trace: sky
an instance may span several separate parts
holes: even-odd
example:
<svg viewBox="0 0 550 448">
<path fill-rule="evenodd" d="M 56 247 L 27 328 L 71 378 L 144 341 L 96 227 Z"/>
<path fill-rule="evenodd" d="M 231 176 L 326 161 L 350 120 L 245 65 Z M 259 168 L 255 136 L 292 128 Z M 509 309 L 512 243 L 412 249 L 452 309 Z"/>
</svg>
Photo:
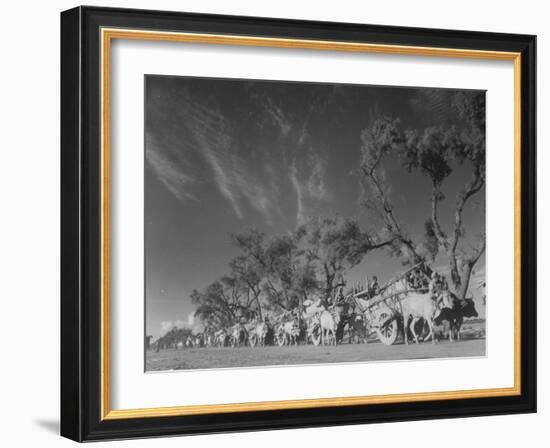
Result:
<svg viewBox="0 0 550 448">
<path fill-rule="evenodd" d="M 158 337 L 173 326 L 198 326 L 189 296 L 193 289 L 203 289 L 228 271 L 227 262 L 237 254 L 228 236 L 254 227 L 273 236 L 290 232 L 309 217 L 340 215 L 357 219 L 362 228 L 377 233 L 381 224 L 361 205 L 360 166 L 361 131 L 382 115 L 399 118 L 404 128 L 418 129 L 438 125 L 464 125 L 449 104 L 454 90 L 440 89 L 185 77 L 147 75 L 145 81 L 145 268 L 146 333 Z M 431 181 L 418 173 L 409 173 L 390 157 L 383 166 L 391 188 L 390 196 L 398 217 L 412 238 L 420 238 L 430 210 Z M 400 261 L 381 251 L 371 252 L 346 278 L 349 284 L 376 275 L 382 283 L 403 271 Z M 466 248 L 474 244 L 485 228 L 484 189 L 469 204 L 464 214 Z M 471 175 L 467 167 L 456 166 L 443 187 L 447 198 L 440 207 L 442 226 L 449 228 L 456 193 Z M 474 284 L 485 276 L 484 258 L 477 265 Z M 444 273 L 447 268 L 443 257 L 437 257 L 433 266 Z M 482 292 L 472 287 L 471 293 L 480 297 Z"/>
</svg>

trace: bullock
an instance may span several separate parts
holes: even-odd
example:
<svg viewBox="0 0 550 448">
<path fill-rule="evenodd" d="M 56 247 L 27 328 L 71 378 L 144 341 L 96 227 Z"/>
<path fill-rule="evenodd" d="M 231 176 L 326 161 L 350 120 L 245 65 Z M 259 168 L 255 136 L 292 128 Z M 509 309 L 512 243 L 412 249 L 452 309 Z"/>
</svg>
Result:
<svg viewBox="0 0 550 448">
<path fill-rule="evenodd" d="M 289 320 L 278 325 L 277 331 L 277 341 L 280 346 L 285 345 L 297 345 L 300 333 L 300 329 L 298 324 L 294 320 Z"/>
<path fill-rule="evenodd" d="M 231 329 L 231 337 L 230 335 L 231 346 L 234 347 L 245 345 L 247 341 L 248 334 L 244 326 L 240 324 L 235 324 Z"/>
<path fill-rule="evenodd" d="M 266 341 L 266 338 L 269 332 L 269 327 L 267 323 L 265 322 L 259 322 L 253 330 L 254 333 L 257 339 L 257 343 L 261 346 L 265 345 Z"/>
<path fill-rule="evenodd" d="M 405 344 L 408 344 L 408 338 L 407 334 L 410 329 L 417 344 L 419 343 L 418 336 L 415 329 L 416 324 L 420 319 L 424 319 L 428 326 L 429 333 L 424 340 L 427 340 L 430 336 L 432 339 L 432 343 L 435 343 L 435 339 L 433 333 L 434 316 L 437 311 L 437 306 L 436 301 L 432 298 L 430 294 L 410 294 L 401 302 L 403 321 L 403 331 Z"/>
<path fill-rule="evenodd" d="M 204 339 L 202 334 L 198 334 L 195 338 L 195 346 L 198 347 L 203 347 L 204 345 Z"/>
<path fill-rule="evenodd" d="M 187 337 L 185 344 L 186 347 L 189 348 L 193 348 L 193 339 L 191 337 Z"/>
<path fill-rule="evenodd" d="M 213 347 L 215 344 L 215 338 L 213 333 L 212 332 L 208 332 L 206 335 L 205 340 L 205 346 L 208 347 Z"/>
<path fill-rule="evenodd" d="M 260 321 L 256 321 L 249 324 L 245 327 L 247 331 L 248 335 L 248 341 L 251 347 L 258 345 L 265 345 L 266 341 L 269 331 L 269 326 L 267 322 Z"/>
<path fill-rule="evenodd" d="M 217 331 L 216 331 L 214 335 L 214 344 L 218 346 L 219 347 L 225 347 L 227 343 L 227 333 L 222 329 Z"/>
<path fill-rule="evenodd" d="M 325 338 L 327 338 L 329 345 L 336 345 L 336 333 L 337 323 L 335 319 L 329 311 L 325 310 L 320 313 L 319 318 L 320 331 L 321 343 L 323 346 L 325 343 Z"/>
<path fill-rule="evenodd" d="M 460 341 L 460 331 L 464 318 L 479 317 L 472 298 L 459 299 L 453 294 L 449 293 L 452 299 L 449 305 L 445 306 L 434 320 L 435 325 L 441 325 L 445 321 L 449 321 L 449 340 L 453 342 L 453 338 Z"/>
<path fill-rule="evenodd" d="M 364 317 L 360 314 L 354 312 L 349 314 L 344 315 L 338 324 L 336 333 L 337 341 L 342 341 L 344 336 L 344 331 L 347 325 L 349 336 L 349 344 L 353 341 L 367 343 L 367 329 Z"/>
</svg>

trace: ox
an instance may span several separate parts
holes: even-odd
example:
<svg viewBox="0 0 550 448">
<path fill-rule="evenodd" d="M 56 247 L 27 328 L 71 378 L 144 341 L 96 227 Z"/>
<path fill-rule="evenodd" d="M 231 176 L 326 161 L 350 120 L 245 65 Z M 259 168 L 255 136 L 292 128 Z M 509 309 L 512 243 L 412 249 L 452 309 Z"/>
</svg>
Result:
<svg viewBox="0 0 550 448">
<path fill-rule="evenodd" d="M 293 320 L 289 320 L 280 324 L 277 333 L 277 337 L 279 345 L 297 345 L 300 333 L 300 329 L 297 323 Z"/>
<path fill-rule="evenodd" d="M 222 329 L 216 332 L 214 336 L 215 340 L 215 344 L 219 347 L 225 347 L 227 343 L 227 339 L 228 337 L 226 331 Z"/>
<path fill-rule="evenodd" d="M 401 303 L 403 319 L 403 331 L 405 344 L 408 344 L 408 337 L 407 335 L 409 330 L 412 332 L 414 339 L 417 344 L 419 343 L 418 336 L 415 329 L 416 324 L 420 319 L 424 319 L 428 326 L 429 333 L 424 340 L 427 340 L 430 336 L 432 339 L 432 343 L 435 343 L 435 339 L 433 336 L 433 330 L 434 316 L 437 311 L 437 305 L 435 300 L 433 300 L 430 294 L 410 294 Z"/>
<path fill-rule="evenodd" d="M 247 343 L 248 335 L 247 331 L 244 326 L 240 324 L 235 324 L 231 329 L 231 346 L 234 347 L 244 345 Z"/>
<path fill-rule="evenodd" d="M 269 327 L 267 323 L 265 322 L 259 322 L 253 330 L 254 333 L 257 338 L 257 343 L 261 346 L 265 345 L 266 341 L 266 338 L 269 332 Z"/>
<path fill-rule="evenodd" d="M 474 301 L 471 298 L 459 299 L 453 294 L 448 293 L 452 298 L 451 302 L 443 308 L 439 314 L 434 320 L 435 325 L 441 325 L 445 321 L 449 321 L 449 340 L 453 342 L 453 339 L 460 340 L 460 330 L 464 320 L 464 318 L 478 317 L 478 313 L 475 307 Z"/>
<path fill-rule="evenodd" d="M 360 314 L 353 312 L 355 313 L 346 314 L 342 316 L 337 328 L 336 335 L 337 333 L 337 341 L 342 341 L 344 336 L 344 331 L 347 325 L 349 335 L 349 341 L 350 345 L 353 341 L 367 343 L 367 338 L 368 334 L 366 325 L 364 317 Z"/>
<path fill-rule="evenodd" d="M 336 345 L 336 335 L 337 323 L 335 319 L 329 311 L 325 310 L 320 313 L 319 318 L 321 344 L 324 345 L 326 339 L 329 345 Z"/>
<path fill-rule="evenodd" d="M 203 347 L 204 345 L 204 339 L 202 334 L 198 334 L 195 338 L 195 342 L 194 343 L 195 347 Z"/>
<path fill-rule="evenodd" d="M 208 347 L 213 347 L 215 344 L 215 337 L 213 333 L 210 332 L 206 334 L 205 341 L 205 346 Z"/>
<path fill-rule="evenodd" d="M 188 348 L 193 348 L 193 339 L 191 337 L 187 337 L 186 341 L 185 342 L 185 346 Z"/>
</svg>

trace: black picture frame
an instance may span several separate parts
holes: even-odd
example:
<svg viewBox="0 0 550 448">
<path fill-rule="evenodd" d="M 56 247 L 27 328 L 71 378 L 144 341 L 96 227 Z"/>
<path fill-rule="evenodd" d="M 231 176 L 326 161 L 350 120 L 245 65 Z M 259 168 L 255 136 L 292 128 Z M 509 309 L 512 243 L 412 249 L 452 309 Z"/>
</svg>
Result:
<svg viewBox="0 0 550 448">
<path fill-rule="evenodd" d="M 93 7 L 78 7 L 61 13 L 61 359 L 61 435 L 77 441 L 151 437 L 158 436 L 322 426 L 536 412 L 536 87 L 536 36 L 526 35 L 412 28 L 372 25 L 320 22 Z M 512 396 L 294 409 L 179 416 L 109 419 L 101 419 L 101 263 L 100 240 L 101 234 L 100 71 L 100 31 L 102 27 L 316 40 L 513 52 L 521 53 L 521 261 L 521 351 L 520 356 L 521 394 Z"/>
</svg>

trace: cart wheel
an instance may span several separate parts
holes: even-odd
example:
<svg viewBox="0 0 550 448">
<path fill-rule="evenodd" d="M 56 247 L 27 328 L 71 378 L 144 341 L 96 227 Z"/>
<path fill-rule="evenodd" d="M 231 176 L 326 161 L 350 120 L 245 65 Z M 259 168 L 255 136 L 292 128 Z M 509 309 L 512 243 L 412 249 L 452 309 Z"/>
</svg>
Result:
<svg viewBox="0 0 550 448">
<path fill-rule="evenodd" d="M 317 346 L 320 345 L 321 341 L 321 331 L 319 326 L 317 326 L 312 330 L 311 337 L 311 338 L 313 345 Z"/>
<path fill-rule="evenodd" d="M 249 343 L 251 347 L 255 347 L 257 343 L 257 335 L 251 335 L 249 338 Z"/>
<path fill-rule="evenodd" d="M 398 324 L 396 319 L 392 319 L 392 316 L 386 312 L 382 312 L 379 316 L 379 326 L 376 330 L 377 335 L 379 339 L 382 343 L 386 345 L 390 345 L 394 344 L 397 338 L 398 332 Z"/>
</svg>

